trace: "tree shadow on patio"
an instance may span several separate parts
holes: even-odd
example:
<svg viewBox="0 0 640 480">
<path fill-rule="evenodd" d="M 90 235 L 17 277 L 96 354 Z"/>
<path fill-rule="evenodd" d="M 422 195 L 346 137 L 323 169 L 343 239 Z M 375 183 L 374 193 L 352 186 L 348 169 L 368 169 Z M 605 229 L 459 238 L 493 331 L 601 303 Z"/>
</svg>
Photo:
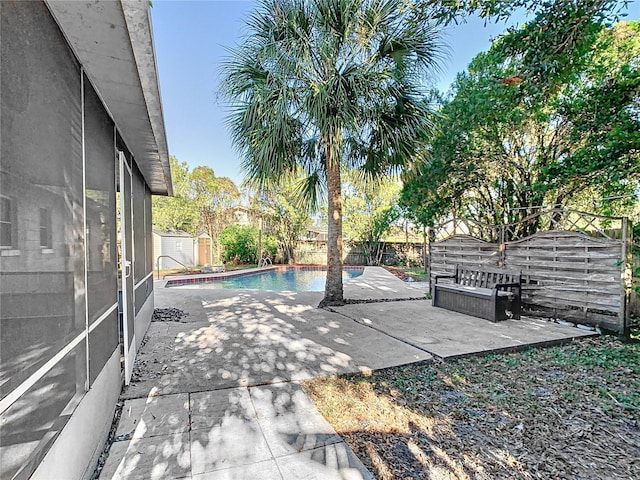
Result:
<svg viewBox="0 0 640 480">
<path fill-rule="evenodd" d="M 252 292 L 227 291 L 227 296 L 218 298 L 183 289 L 181 307 L 190 313 L 185 322 L 152 322 L 148 332 L 148 341 L 140 351 L 134 372 L 135 382 L 124 390 L 124 399 L 169 393 L 194 392 L 239 386 L 255 385 L 305 379 L 350 372 L 365 371 L 382 366 L 379 351 L 396 351 L 398 364 L 419 360 L 428 357 L 425 353 L 372 330 L 338 314 L 314 308 L 313 300 L 304 295 L 287 292 L 262 292 L 261 297 Z M 191 295 L 186 301 L 183 295 Z"/>
</svg>

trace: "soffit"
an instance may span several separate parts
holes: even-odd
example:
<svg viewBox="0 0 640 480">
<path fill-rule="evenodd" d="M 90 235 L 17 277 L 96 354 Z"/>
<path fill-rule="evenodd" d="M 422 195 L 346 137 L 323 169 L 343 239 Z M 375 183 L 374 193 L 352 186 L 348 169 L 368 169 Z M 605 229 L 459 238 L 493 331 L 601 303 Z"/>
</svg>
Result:
<svg viewBox="0 0 640 480">
<path fill-rule="evenodd" d="M 47 0 L 47 5 L 114 121 L 123 139 L 134 156 L 137 164 L 153 194 L 173 195 L 168 151 L 157 71 L 148 0 L 103 1 Z"/>
</svg>

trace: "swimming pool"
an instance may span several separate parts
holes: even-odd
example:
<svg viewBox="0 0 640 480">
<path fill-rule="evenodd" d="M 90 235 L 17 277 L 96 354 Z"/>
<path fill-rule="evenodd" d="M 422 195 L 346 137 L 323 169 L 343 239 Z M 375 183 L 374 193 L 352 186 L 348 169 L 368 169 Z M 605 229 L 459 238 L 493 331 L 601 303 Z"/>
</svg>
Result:
<svg viewBox="0 0 640 480">
<path fill-rule="evenodd" d="M 326 269 L 298 267 L 282 267 L 262 272 L 257 272 L 252 274 L 200 282 L 195 285 L 190 285 L 190 288 L 231 289 L 246 289 L 276 291 L 324 291 L 326 280 Z M 343 268 L 343 281 L 345 282 L 362 275 L 364 268 Z"/>
</svg>

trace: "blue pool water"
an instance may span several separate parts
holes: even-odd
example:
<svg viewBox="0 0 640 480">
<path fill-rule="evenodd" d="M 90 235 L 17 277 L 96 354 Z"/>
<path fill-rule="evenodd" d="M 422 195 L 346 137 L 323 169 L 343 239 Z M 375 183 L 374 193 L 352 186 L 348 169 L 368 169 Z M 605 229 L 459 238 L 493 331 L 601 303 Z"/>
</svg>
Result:
<svg viewBox="0 0 640 480">
<path fill-rule="evenodd" d="M 326 280 L 326 271 L 318 270 L 290 269 L 286 270 L 275 270 L 222 280 L 216 280 L 199 285 L 203 288 L 240 289 L 250 289 L 276 291 L 324 291 Z M 343 281 L 348 281 L 363 274 L 363 269 L 350 270 L 343 270 Z"/>
</svg>

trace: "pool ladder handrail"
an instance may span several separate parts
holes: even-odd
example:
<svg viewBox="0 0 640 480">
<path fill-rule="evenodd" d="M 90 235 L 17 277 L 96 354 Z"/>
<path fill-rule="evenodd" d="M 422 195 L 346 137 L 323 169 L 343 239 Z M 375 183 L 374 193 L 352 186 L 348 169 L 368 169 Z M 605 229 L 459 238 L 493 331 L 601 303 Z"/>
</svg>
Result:
<svg viewBox="0 0 640 480">
<path fill-rule="evenodd" d="M 264 257 L 260 259 L 258 263 L 258 268 L 264 268 L 268 266 L 272 265 L 272 263 L 271 259 L 267 257 Z"/>
<path fill-rule="evenodd" d="M 189 267 L 183 263 L 176 259 L 168 255 L 161 255 L 156 258 L 156 263 L 157 277 L 159 280 L 160 276 L 160 259 L 164 258 L 168 258 L 172 260 L 180 265 L 185 269 L 185 273 L 187 274 L 191 274 L 191 271 Z M 165 279 L 167 275 L 163 275 L 163 279 Z"/>
</svg>

